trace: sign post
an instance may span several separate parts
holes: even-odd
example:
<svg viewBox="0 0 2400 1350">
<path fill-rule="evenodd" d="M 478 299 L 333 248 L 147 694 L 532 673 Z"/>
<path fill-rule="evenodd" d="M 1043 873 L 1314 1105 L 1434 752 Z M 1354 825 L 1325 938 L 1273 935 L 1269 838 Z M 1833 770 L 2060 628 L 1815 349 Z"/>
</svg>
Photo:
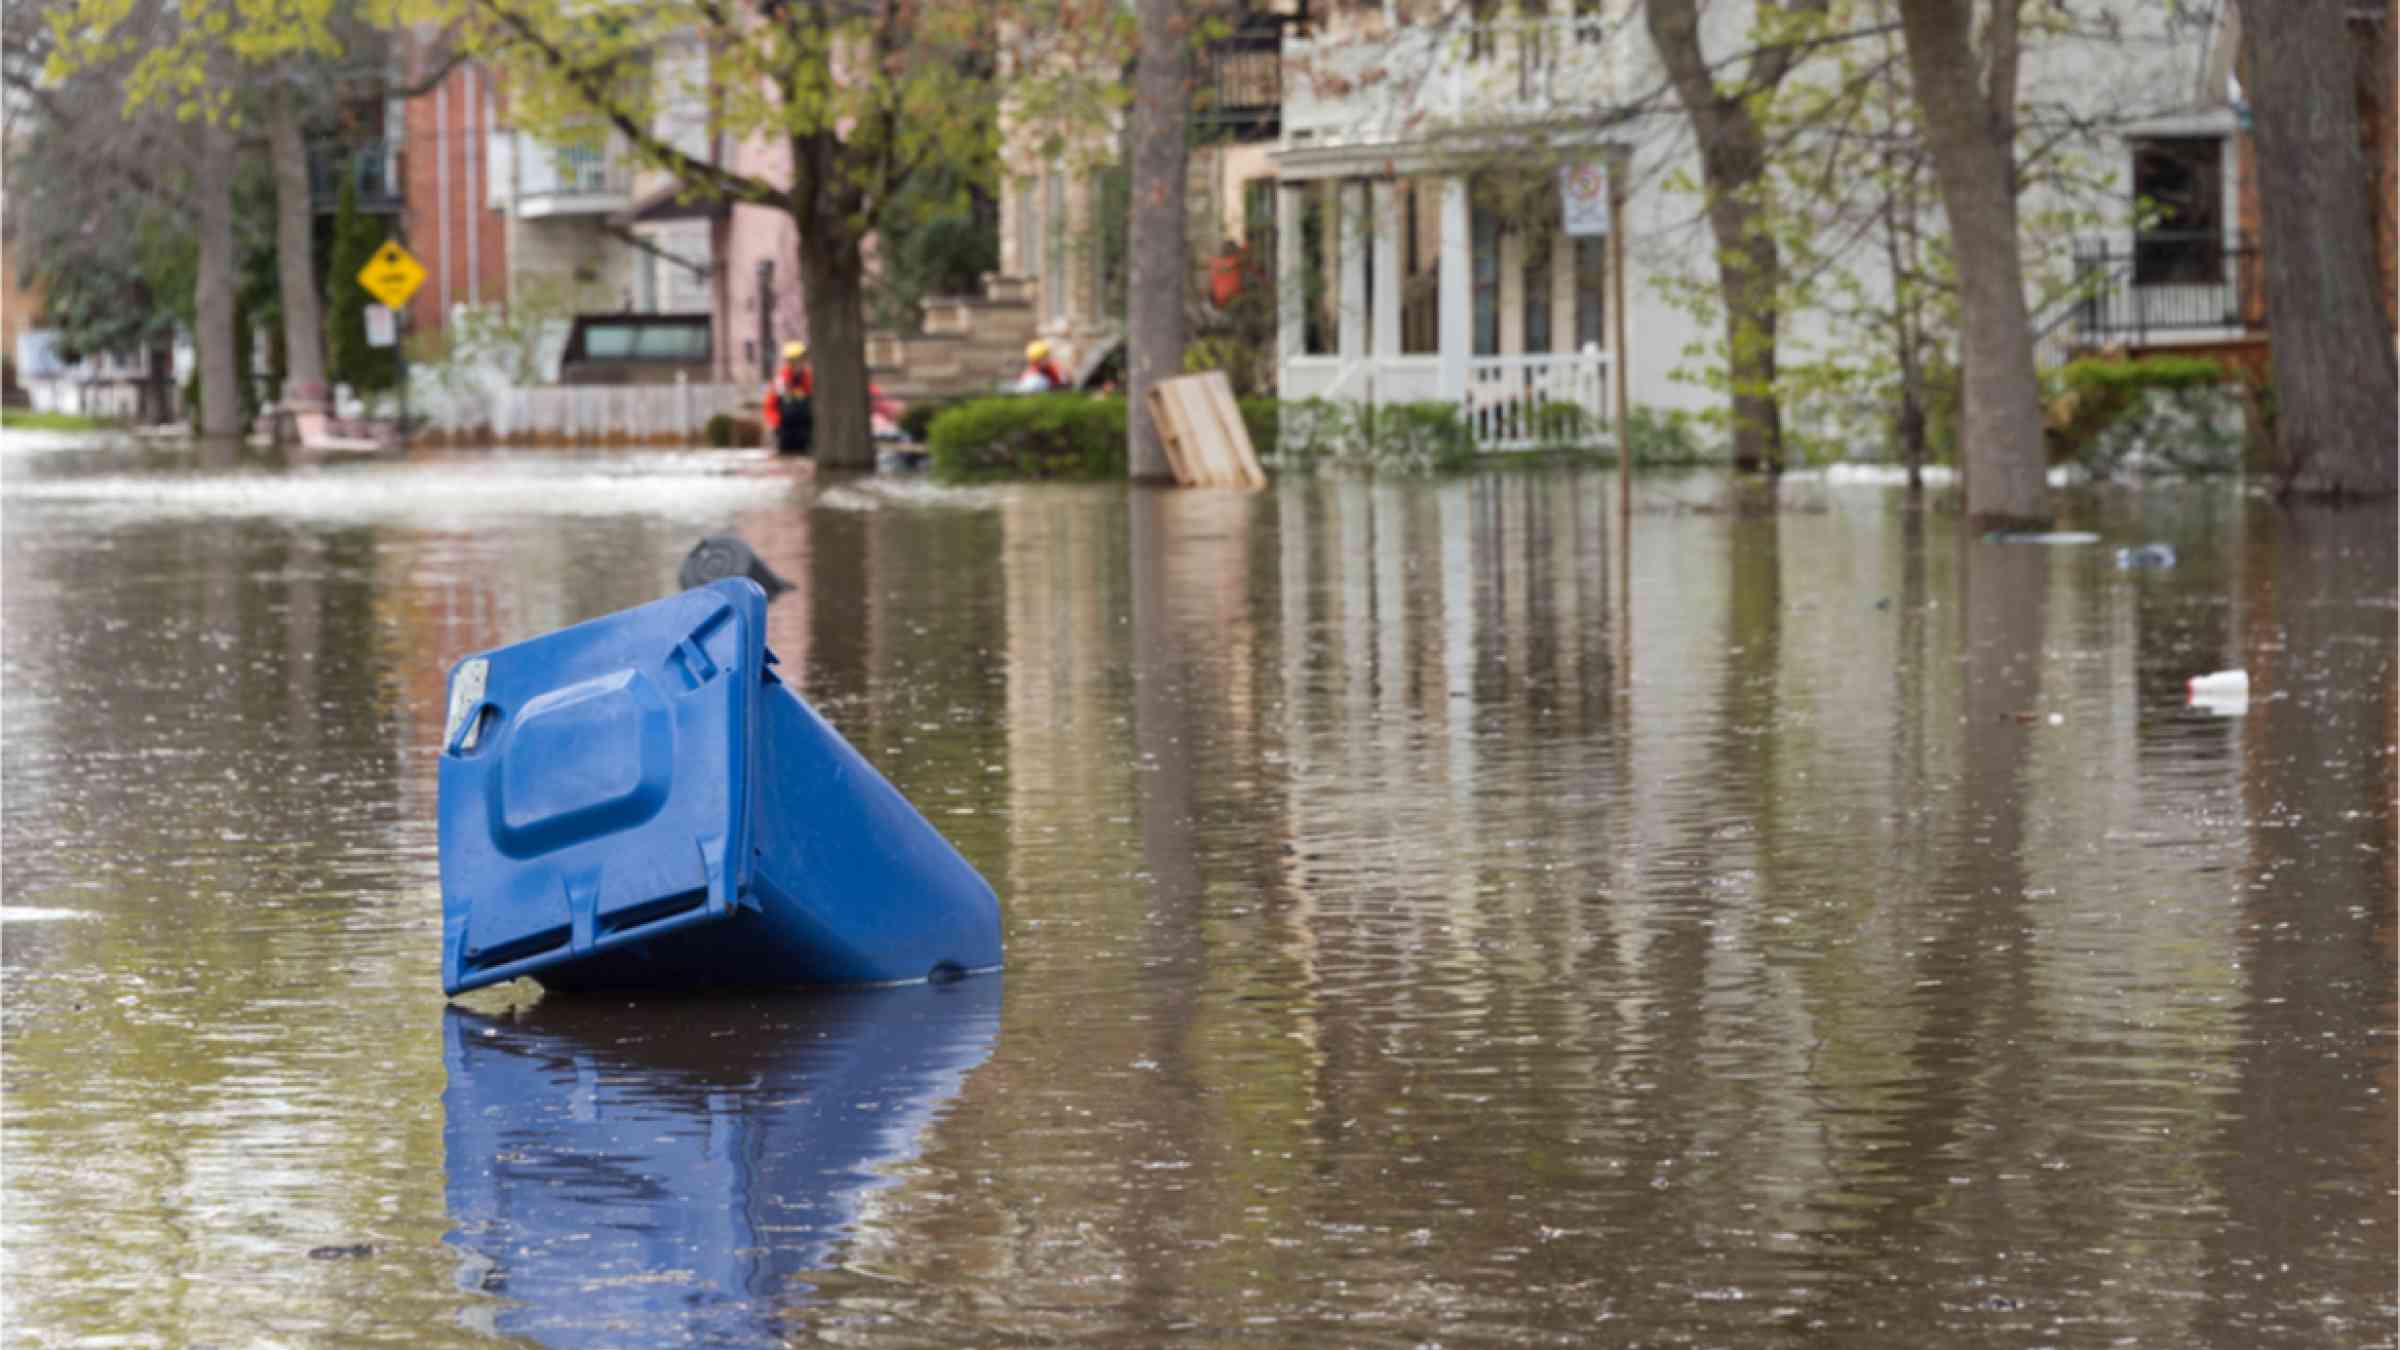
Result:
<svg viewBox="0 0 2400 1350">
<path fill-rule="evenodd" d="M 387 240 L 356 276 L 360 284 L 397 318 L 425 278 L 425 269 L 398 240 Z M 400 352 L 399 434 L 404 442 L 407 434 L 407 372 L 404 347 Z"/>
</svg>

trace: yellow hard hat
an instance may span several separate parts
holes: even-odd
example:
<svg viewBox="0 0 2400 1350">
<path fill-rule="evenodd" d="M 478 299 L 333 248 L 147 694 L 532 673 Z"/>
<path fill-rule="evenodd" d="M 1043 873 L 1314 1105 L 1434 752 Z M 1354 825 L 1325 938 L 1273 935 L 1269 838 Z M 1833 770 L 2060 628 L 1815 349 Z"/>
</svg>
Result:
<svg viewBox="0 0 2400 1350">
<path fill-rule="evenodd" d="M 786 343 L 783 348 L 783 356 L 788 359 L 798 359 L 804 356 L 807 348 L 803 342 L 795 340 Z"/>
<path fill-rule="evenodd" d="M 1029 344 L 1026 349 L 1026 358 L 1030 361 L 1039 361 L 1049 356 L 1050 348 L 1046 341 L 1037 339 Z"/>
</svg>

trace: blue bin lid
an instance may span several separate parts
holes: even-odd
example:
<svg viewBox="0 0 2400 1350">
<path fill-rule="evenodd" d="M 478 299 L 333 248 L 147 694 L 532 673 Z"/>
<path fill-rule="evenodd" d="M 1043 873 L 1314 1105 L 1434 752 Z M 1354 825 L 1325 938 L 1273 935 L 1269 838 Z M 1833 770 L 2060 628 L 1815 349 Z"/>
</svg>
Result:
<svg viewBox="0 0 2400 1350">
<path fill-rule="evenodd" d="M 449 709 L 438 773 L 445 990 L 450 994 L 543 970 L 615 946 L 731 916 L 749 879 L 753 717 L 765 659 L 765 595 L 750 580 L 730 577 L 683 594 L 462 659 L 451 669 Z"/>
</svg>

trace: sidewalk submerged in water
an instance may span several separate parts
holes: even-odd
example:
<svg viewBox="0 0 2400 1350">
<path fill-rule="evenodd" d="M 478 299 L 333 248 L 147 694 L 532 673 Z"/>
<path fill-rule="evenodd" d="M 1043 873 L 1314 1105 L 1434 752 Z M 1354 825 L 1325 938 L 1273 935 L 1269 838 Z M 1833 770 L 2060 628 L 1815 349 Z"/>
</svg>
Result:
<svg viewBox="0 0 2400 1350">
<path fill-rule="evenodd" d="M 444 990 L 450 994 L 524 976 L 556 989 L 885 984 L 995 970 L 1001 961 L 997 895 L 938 831 L 775 673 L 765 638 L 766 595 L 751 580 L 735 578 L 467 658 L 454 665 L 438 775 Z"/>
</svg>

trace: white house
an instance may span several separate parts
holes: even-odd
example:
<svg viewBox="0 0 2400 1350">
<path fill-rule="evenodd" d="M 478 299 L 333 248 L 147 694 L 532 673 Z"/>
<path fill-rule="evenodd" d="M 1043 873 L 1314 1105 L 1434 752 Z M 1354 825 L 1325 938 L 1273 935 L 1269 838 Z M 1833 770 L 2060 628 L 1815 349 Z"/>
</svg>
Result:
<svg viewBox="0 0 2400 1350">
<path fill-rule="evenodd" d="M 1611 421 L 1620 380 L 1633 406 L 1701 411 L 1721 400 L 1694 372 L 1721 334 L 1675 299 L 1679 284 L 1716 281 L 1693 138 L 1648 36 L 1643 0 L 1535 0 L 1518 7 L 1477 0 L 1262 0 L 1212 53 L 1200 83 L 1221 105 L 1263 97 L 1225 93 L 1226 76 L 1259 26 L 1278 31 L 1276 67 L 1263 78 L 1273 105 L 1248 124 L 1266 134 L 1202 143 L 1194 173 L 1227 240 L 1246 246 L 1261 224 L 1274 226 L 1279 311 L 1276 363 L 1282 397 L 1454 401 L 1468 412 L 1484 445 L 1524 444 L 1531 408 L 1563 400 Z M 2068 333 L 2066 289 L 2077 280 L 2077 256 L 2142 257 L 2145 314 L 2215 301 L 2189 292 L 2208 278 L 2169 280 L 2221 262 L 2227 251 L 2172 241 L 2156 207 L 2173 190 L 2175 167 L 2214 147 L 2228 164 L 2230 114 L 2197 107 L 2208 52 L 2206 7 L 2108 0 L 2028 20 L 2019 79 L 2021 119 L 2075 173 L 2045 179 L 2025 196 L 2029 300 L 2041 325 Z M 1116 331 L 1087 238 L 1106 191 L 1090 169 L 1012 161 L 1003 192 L 1002 268 L 1041 295 L 1045 330 L 1085 351 Z M 1557 187 L 1562 167 L 1608 166 L 1623 197 L 1622 240 L 1568 232 Z M 1786 359 L 1839 358 L 1858 340 L 1815 313 L 1786 314 L 1780 338 Z M 1700 0 L 1703 51 L 1723 63 L 1749 47 L 1748 0 Z M 1889 287 L 1873 248 L 1857 247 L 1845 262 L 1870 290 Z M 1795 68 L 1792 83 L 1840 79 L 1834 57 L 1821 54 Z"/>
</svg>

